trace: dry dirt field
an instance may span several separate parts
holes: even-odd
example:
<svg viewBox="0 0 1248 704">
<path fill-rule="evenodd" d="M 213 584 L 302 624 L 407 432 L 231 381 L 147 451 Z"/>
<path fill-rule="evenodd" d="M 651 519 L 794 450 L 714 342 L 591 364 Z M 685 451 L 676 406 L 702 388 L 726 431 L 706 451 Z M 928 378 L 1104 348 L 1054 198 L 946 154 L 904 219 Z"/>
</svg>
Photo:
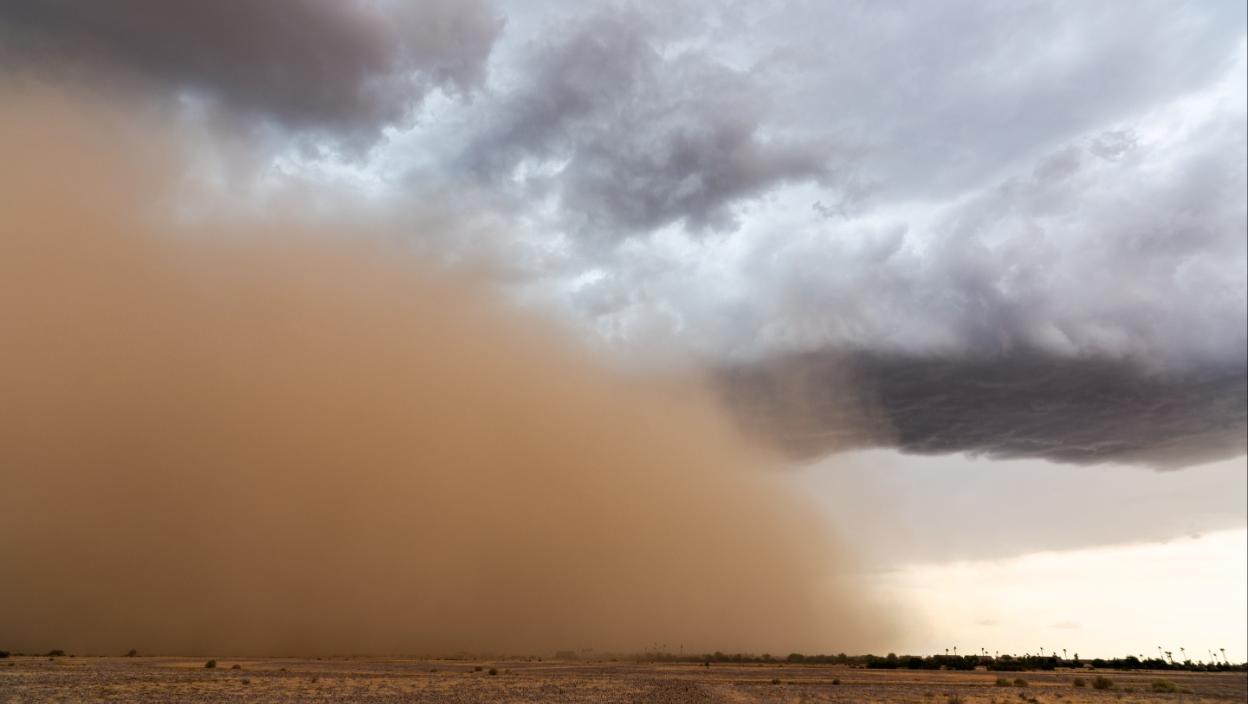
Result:
<svg viewBox="0 0 1248 704">
<path fill-rule="evenodd" d="M 217 669 L 204 669 L 204 659 L 174 658 L 14 657 L 0 661 L 0 702 L 304 702 L 327 701 L 393 702 L 899 702 L 941 704 L 956 701 L 972 704 L 1028 702 L 1129 704 L 1136 702 L 1243 702 L 1248 700 L 1248 674 L 1102 672 L 1115 682 L 1112 691 L 1073 687 L 1074 671 L 1012 673 L 1027 680 L 1028 687 L 995 687 L 998 674 L 985 672 L 882 671 L 833 667 L 778 665 L 663 665 L 627 662 L 482 661 L 370 658 L 284 659 L 218 659 Z M 1150 682 L 1163 678 L 1177 685 L 1179 693 L 1151 693 Z M 1078 673 L 1091 684 L 1092 675 Z"/>
</svg>

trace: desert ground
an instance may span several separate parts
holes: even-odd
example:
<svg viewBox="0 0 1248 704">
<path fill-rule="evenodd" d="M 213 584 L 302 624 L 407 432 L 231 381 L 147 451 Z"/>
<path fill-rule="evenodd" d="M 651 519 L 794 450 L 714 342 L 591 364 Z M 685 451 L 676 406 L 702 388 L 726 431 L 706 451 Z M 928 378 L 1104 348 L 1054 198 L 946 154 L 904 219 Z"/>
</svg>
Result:
<svg viewBox="0 0 1248 704">
<path fill-rule="evenodd" d="M 397 702 L 664 702 L 906 702 L 918 704 L 1036 702 L 1131 704 L 1135 702 L 1242 702 L 1248 699 L 1248 675 L 1241 673 L 1074 672 L 1070 670 L 1016 673 L 871 670 L 829 666 L 689 664 L 515 660 L 437 660 L 392 658 L 256 659 L 217 658 L 216 668 L 204 668 L 206 658 L 152 657 L 12 657 L 0 662 L 0 702 L 172 701 L 193 702 L 296 702 L 319 701 Z M 1113 680 L 1113 689 L 1094 690 L 1090 683 L 1098 673 Z M 1165 679 L 1180 691 L 1171 693 L 1151 692 L 1152 682 Z M 1023 678 L 1028 686 L 997 686 L 998 677 Z M 1074 687 L 1074 678 L 1083 677 L 1088 686 Z"/>
</svg>

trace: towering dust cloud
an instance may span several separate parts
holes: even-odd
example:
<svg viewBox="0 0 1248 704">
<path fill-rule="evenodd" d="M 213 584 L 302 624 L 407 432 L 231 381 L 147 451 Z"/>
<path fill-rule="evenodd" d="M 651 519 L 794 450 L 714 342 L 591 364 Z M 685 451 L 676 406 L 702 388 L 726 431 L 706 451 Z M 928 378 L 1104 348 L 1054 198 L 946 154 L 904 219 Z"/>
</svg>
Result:
<svg viewBox="0 0 1248 704">
<path fill-rule="evenodd" d="M 762 469 L 768 459 L 744 445 L 696 389 L 622 381 L 551 328 L 494 300 L 485 286 L 424 267 L 366 235 L 323 237 L 293 224 L 246 227 L 174 224 L 185 185 L 172 130 L 98 103 L 25 88 L 7 91 L 0 117 L 0 321 L 0 634 L 8 647 L 30 650 L 57 647 L 89 652 L 377 653 L 615 648 L 850 649 L 869 646 L 880 624 L 865 622 L 858 596 L 838 575 L 843 558 L 814 511 Z"/>
</svg>

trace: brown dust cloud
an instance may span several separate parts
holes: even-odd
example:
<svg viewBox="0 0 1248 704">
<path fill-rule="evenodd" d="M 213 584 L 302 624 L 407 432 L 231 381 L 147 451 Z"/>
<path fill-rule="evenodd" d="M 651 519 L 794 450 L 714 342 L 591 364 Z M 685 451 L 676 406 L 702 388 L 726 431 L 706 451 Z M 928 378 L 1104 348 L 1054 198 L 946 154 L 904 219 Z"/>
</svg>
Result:
<svg viewBox="0 0 1248 704">
<path fill-rule="evenodd" d="M 169 113 L 29 86 L 8 86 L 0 109 L 0 292 L 0 645 L 10 649 L 197 654 L 543 653 L 555 649 L 727 651 L 860 650 L 879 643 L 886 630 L 854 584 L 852 562 L 816 510 L 781 479 L 774 459 L 745 443 L 697 385 L 625 379 L 555 326 L 502 301 L 484 280 L 426 264 L 373 233 L 312 226 L 305 217 L 213 217 L 211 206 L 188 213 L 186 142 Z"/>
</svg>

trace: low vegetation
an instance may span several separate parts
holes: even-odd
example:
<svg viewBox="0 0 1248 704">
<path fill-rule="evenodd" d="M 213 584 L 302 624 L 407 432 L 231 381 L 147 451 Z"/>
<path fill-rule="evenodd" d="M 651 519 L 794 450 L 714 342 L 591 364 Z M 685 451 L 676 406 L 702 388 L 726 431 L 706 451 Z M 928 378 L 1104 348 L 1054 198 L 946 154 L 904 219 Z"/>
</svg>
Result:
<svg viewBox="0 0 1248 704">
<path fill-rule="evenodd" d="M 1163 693 L 1174 693 L 1179 691 L 1179 688 L 1172 682 L 1162 679 L 1154 680 L 1150 683 L 1150 689 L 1152 692 Z"/>
</svg>

